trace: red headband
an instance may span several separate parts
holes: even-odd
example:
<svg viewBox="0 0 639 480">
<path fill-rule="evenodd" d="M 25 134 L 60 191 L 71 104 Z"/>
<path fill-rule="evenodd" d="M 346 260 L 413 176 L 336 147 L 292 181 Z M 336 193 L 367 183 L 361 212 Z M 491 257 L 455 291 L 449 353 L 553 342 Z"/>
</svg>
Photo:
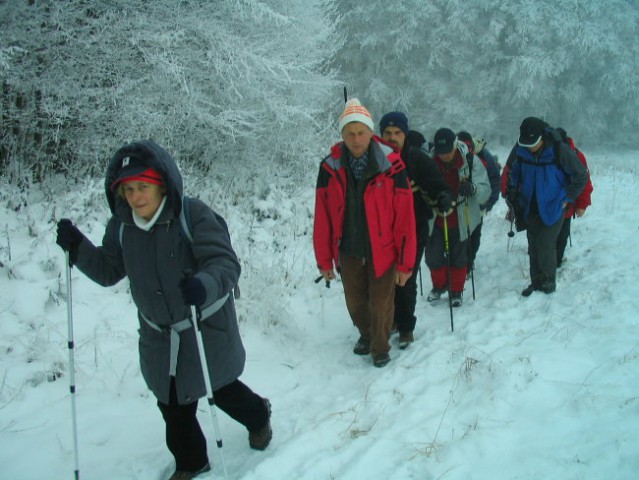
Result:
<svg viewBox="0 0 639 480">
<path fill-rule="evenodd" d="M 156 170 L 150 168 L 138 174 L 137 174 L 117 180 L 113 183 L 112 189 L 114 189 L 121 183 L 126 183 L 136 181 L 154 184 L 161 185 L 165 185 L 161 176 Z"/>
</svg>

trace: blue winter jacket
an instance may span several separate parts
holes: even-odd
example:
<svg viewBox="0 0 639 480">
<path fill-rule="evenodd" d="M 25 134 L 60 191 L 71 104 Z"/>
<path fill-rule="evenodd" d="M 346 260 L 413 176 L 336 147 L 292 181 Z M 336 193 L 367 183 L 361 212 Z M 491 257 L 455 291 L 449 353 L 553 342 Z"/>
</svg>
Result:
<svg viewBox="0 0 639 480">
<path fill-rule="evenodd" d="M 559 164 L 555 161 L 553 146 L 548 143 L 536 156 L 527 148 L 518 146 L 515 153 L 516 158 L 511 171 L 510 180 L 510 187 L 519 189 L 519 203 L 523 207 L 526 219 L 530 214 L 533 206 L 532 201 L 536 199 L 536 209 L 545 225 L 550 226 L 559 221 L 564 215 L 565 204 L 574 202 L 585 186 L 587 177 L 585 169 L 576 156 L 570 149 L 561 144 Z"/>
</svg>

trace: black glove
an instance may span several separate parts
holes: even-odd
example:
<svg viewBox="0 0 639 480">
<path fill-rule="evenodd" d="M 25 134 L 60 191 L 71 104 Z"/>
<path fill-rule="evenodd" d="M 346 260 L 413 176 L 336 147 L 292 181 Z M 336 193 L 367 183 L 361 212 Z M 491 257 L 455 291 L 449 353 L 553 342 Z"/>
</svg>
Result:
<svg viewBox="0 0 639 480">
<path fill-rule="evenodd" d="M 460 182 L 459 187 L 458 194 L 464 197 L 469 197 L 473 196 L 476 192 L 476 186 L 472 183 L 466 180 L 464 180 Z"/>
<path fill-rule="evenodd" d="M 77 227 L 68 219 L 62 219 L 58 222 L 57 231 L 57 237 L 56 242 L 63 250 L 71 253 L 72 254 L 76 252 L 78 247 L 85 237 Z"/>
<path fill-rule="evenodd" d="M 196 277 L 192 276 L 182 279 L 179 284 L 185 304 L 190 305 L 202 305 L 206 299 L 206 290 L 202 281 Z"/>
<path fill-rule="evenodd" d="M 513 187 L 509 187 L 507 191 L 507 201 L 508 205 L 513 206 L 517 205 L 519 193 L 517 189 Z"/>
<path fill-rule="evenodd" d="M 444 191 L 439 194 L 437 201 L 437 207 L 441 212 L 445 212 L 449 211 L 452 207 L 452 198 L 449 192 Z"/>
</svg>

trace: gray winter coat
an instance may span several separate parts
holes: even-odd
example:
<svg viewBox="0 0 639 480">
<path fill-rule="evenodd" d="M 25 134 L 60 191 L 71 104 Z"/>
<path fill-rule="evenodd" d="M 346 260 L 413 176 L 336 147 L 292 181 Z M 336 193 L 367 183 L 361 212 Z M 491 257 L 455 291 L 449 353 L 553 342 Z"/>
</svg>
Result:
<svg viewBox="0 0 639 480">
<path fill-rule="evenodd" d="M 476 193 L 467 199 L 462 197 L 456 199 L 456 207 L 459 226 L 460 241 L 465 241 L 468 237 L 468 229 L 471 233 L 482 221 L 481 205 L 486 203 L 490 197 L 491 191 L 490 183 L 486 169 L 481 160 L 477 155 L 473 155 L 472 160 L 472 176 L 470 166 L 467 159 L 468 147 L 464 142 L 458 141 L 457 146 L 463 159 L 463 165 L 459 170 L 459 177 L 468 179 L 472 178 L 472 182 L 476 188 Z M 430 230 L 432 230 L 435 219 L 430 219 Z M 466 204 L 468 207 L 468 223 L 466 215 Z"/>
<path fill-rule="evenodd" d="M 163 148 L 151 141 L 141 141 L 124 146 L 114 154 L 107 169 L 105 181 L 106 196 L 113 216 L 108 222 L 101 246 L 97 247 L 85 239 L 78 248 L 77 267 L 94 281 L 104 286 L 113 285 L 125 277 L 129 278 L 132 297 L 138 309 L 140 366 L 147 385 L 161 403 L 168 403 L 169 397 L 172 335 L 174 348 L 178 336 L 177 362 L 174 367 L 178 403 L 186 404 L 206 395 L 194 328 L 189 323 L 190 307 L 185 304 L 178 284 L 188 269 L 205 284 L 207 296 L 202 308 L 204 318 L 201 329 L 213 391 L 235 381 L 242 373 L 245 362 L 245 352 L 238 329 L 232 291 L 240 276 L 240 266 L 225 228 L 217 219 L 214 211 L 198 199 L 190 199 L 189 203 L 192 243 L 184 236 L 179 218 L 183 194 L 182 177 L 172 157 Z M 125 156 L 137 156 L 162 175 L 167 189 L 167 202 L 154 227 L 147 232 L 134 225 L 131 209 L 126 201 L 110 190 Z M 211 314 L 207 312 L 216 301 L 223 306 Z"/>
</svg>

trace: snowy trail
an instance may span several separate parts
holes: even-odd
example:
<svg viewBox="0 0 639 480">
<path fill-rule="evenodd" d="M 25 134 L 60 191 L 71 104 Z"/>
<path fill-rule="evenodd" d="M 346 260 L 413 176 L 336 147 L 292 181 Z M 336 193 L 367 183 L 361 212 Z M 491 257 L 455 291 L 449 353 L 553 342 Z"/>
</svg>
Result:
<svg viewBox="0 0 639 480">
<path fill-rule="evenodd" d="M 432 306 L 419 296 L 416 342 L 402 352 L 393 337 L 392 362 L 383 369 L 372 368 L 369 358 L 351 354 L 357 335 L 346 313 L 341 286 L 334 282 L 329 290 L 317 283 L 309 237 L 296 235 L 298 227 L 242 225 L 239 220 L 230 222 L 243 257 L 255 260 L 242 278 L 243 296 L 238 305 L 248 358 L 243 381 L 272 400 L 274 441 L 266 452 L 250 451 L 244 429 L 219 412 L 227 468 L 232 479 L 481 479 L 485 478 L 536 479 L 633 478 L 639 469 L 639 289 L 635 243 L 639 231 L 634 206 L 639 204 L 636 172 L 609 168 L 609 157 L 590 155 L 596 189 L 587 216 L 573 223 L 573 246 L 567 249 L 567 262 L 558 275 L 558 292 L 548 296 L 536 293 L 524 300 L 518 293 L 527 285 L 526 236 L 517 233 L 509 249 L 503 202 L 486 218 L 477 262 L 475 302 L 468 282 L 463 307 L 455 310 L 455 333 L 451 333 L 447 301 Z M 0 479 L 71 478 L 73 461 L 67 367 L 66 312 L 62 256 L 55 245 L 51 212 L 60 206 L 34 201 L 26 212 L 0 207 L 0 222 L 10 234 L 11 257 L 3 243 L 0 260 Z M 137 328 L 126 282 L 106 291 L 73 271 L 76 354 L 76 376 L 81 479 L 158 480 L 172 470 L 172 461 L 163 444 L 163 425 L 154 400 L 143 384 L 137 361 Z M 202 478 L 222 478 L 207 403 L 200 402 L 200 419 L 209 439 L 209 454 L 215 470 Z M 93 241 L 101 239 L 102 211 L 98 211 L 83 223 Z M 275 238 L 290 241 L 274 254 L 265 246 Z M 241 242 L 250 227 L 258 240 L 251 247 Z M 289 284 L 272 267 L 284 263 Z M 423 269 L 424 296 L 430 288 L 429 275 Z M 313 194 L 309 189 L 297 203 L 305 206 Z M 619 164 L 635 157 L 619 157 Z"/>
</svg>

